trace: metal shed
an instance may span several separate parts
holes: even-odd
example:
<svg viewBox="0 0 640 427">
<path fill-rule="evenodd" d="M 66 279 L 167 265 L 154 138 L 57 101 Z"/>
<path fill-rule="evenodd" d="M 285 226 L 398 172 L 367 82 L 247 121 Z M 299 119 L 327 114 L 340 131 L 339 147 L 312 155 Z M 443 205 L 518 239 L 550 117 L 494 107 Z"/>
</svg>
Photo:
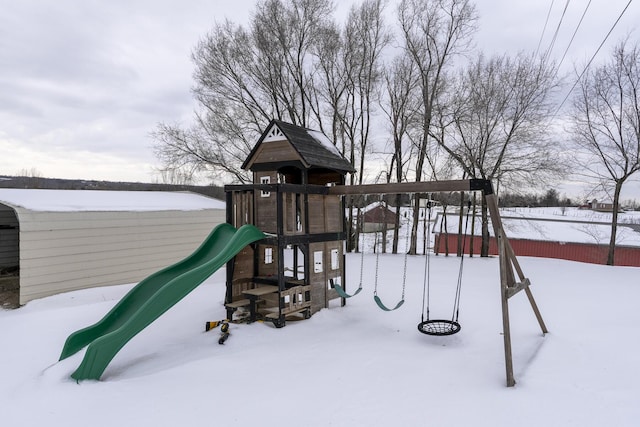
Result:
<svg viewBox="0 0 640 427">
<path fill-rule="evenodd" d="M 31 300 L 59 293 L 93 287 L 137 282 L 153 272 L 180 260 L 197 248 L 215 226 L 225 221 L 225 202 L 193 193 L 167 192 L 74 190 L 0 189 L 0 292 L 14 291 L 16 303 L 21 305 Z"/>
</svg>

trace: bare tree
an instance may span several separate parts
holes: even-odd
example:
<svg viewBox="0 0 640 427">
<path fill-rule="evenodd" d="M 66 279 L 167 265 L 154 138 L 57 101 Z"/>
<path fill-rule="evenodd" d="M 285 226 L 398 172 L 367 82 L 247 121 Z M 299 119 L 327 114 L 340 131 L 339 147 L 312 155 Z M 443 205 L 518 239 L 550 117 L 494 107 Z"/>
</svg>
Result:
<svg viewBox="0 0 640 427">
<path fill-rule="evenodd" d="M 178 169 L 194 171 L 206 171 L 214 177 L 224 176 L 244 183 L 249 177 L 240 167 L 263 128 L 273 117 L 303 126 L 319 125 L 320 117 L 314 114 L 312 80 L 315 45 L 330 22 L 332 14 L 331 0 L 264 0 L 259 2 L 248 29 L 229 21 L 215 25 L 212 31 L 199 42 L 192 55 L 196 68 L 194 73 L 195 85 L 193 92 L 199 107 L 194 125 L 184 130 L 180 125 L 160 124 L 153 134 L 156 140 L 156 154 L 162 160 L 164 169 Z"/>
<path fill-rule="evenodd" d="M 446 69 L 452 64 L 452 59 L 467 48 L 477 20 L 476 9 L 469 0 L 402 0 L 398 7 L 398 12 L 404 49 L 411 58 L 418 73 L 418 85 L 421 104 L 420 121 L 416 143 L 417 149 L 414 168 L 416 181 L 422 180 L 429 147 L 431 142 L 430 138 L 435 104 L 441 94 Z M 419 207 L 417 204 L 414 208 L 410 253 L 416 254 L 417 232 L 419 217 Z"/>
<path fill-rule="evenodd" d="M 310 72 L 312 68 L 314 46 L 318 41 L 332 13 L 333 6 L 330 0 L 267 0 L 258 4 L 256 13 L 252 20 L 252 35 L 258 56 L 253 72 L 260 80 L 260 84 L 272 97 L 278 118 L 284 118 L 294 124 L 306 127 L 312 124 L 311 115 L 313 108 L 309 105 L 312 91 Z"/>
<path fill-rule="evenodd" d="M 467 177 L 494 180 L 514 186 L 521 184 L 531 185 L 547 183 L 549 179 L 558 176 L 566 169 L 556 150 L 557 141 L 552 140 L 547 131 L 552 113 L 551 96 L 556 85 L 554 68 L 544 61 L 538 60 L 531 56 L 522 53 L 513 58 L 503 55 L 487 59 L 479 54 L 460 75 L 449 100 L 450 109 L 444 114 L 446 124 L 441 132 L 432 136 L 451 157 Z M 482 232 L 483 240 L 481 255 L 487 257 L 489 238 L 487 207 L 482 203 Z"/>
<path fill-rule="evenodd" d="M 19 171 L 17 176 L 23 177 L 26 184 L 26 188 L 40 188 L 43 180 L 43 175 L 37 168 L 33 167 L 29 169 L 24 168 Z"/>
<path fill-rule="evenodd" d="M 625 182 L 634 174 L 640 170 L 640 46 L 636 43 L 630 44 L 625 40 L 615 47 L 610 61 L 598 67 L 585 72 L 574 100 L 571 120 L 573 139 L 580 153 L 580 171 L 613 187 L 613 209 L 609 247 L 606 263 L 610 266 L 614 264 L 620 193 Z"/>
<path fill-rule="evenodd" d="M 381 104 L 387 121 L 390 134 L 392 153 L 387 172 L 387 181 L 391 182 L 393 176 L 397 183 L 407 181 L 407 165 L 412 157 L 413 147 L 408 136 L 409 129 L 415 126 L 418 118 L 419 104 L 418 99 L 415 95 L 418 83 L 416 70 L 411 60 L 405 53 L 396 56 L 385 72 L 385 96 Z M 397 194 L 395 198 L 395 219 L 392 252 L 397 253 L 398 247 L 400 219 L 401 195 Z"/>
<path fill-rule="evenodd" d="M 382 72 L 381 53 L 390 41 L 390 36 L 385 26 L 383 16 L 384 2 L 380 0 L 365 0 L 358 6 L 352 6 L 344 29 L 344 62 L 347 71 L 346 75 L 345 99 L 339 117 L 344 138 L 349 147 L 350 159 L 357 170 L 357 181 L 352 174 L 352 184 L 363 184 L 365 175 L 365 161 L 370 150 L 372 119 L 372 113 L 378 102 L 378 89 L 382 81 Z M 355 243 L 359 240 L 356 232 Z"/>
<path fill-rule="evenodd" d="M 333 21 L 319 29 L 320 35 L 315 46 L 315 55 L 318 59 L 315 65 L 315 70 L 311 75 L 313 91 L 313 101 L 310 105 L 314 110 L 314 114 L 319 117 L 326 117 L 330 125 L 330 129 L 320 121 L 321 130 L 339 147 L 342 153 L 346 153 L 346 142 L 341 131 L 341 117 L 343 97 L 347 87 L 347 77 L 349 73 L 345 66 L 344 59 L 344 41 L 341 36 L 340 29 Z"/>
</svg>

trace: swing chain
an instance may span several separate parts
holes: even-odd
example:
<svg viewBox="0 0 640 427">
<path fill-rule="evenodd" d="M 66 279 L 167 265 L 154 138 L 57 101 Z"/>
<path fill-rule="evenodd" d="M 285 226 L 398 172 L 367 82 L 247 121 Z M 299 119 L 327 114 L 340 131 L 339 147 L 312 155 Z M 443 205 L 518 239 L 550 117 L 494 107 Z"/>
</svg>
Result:
<svg viewBox="0 0 640 427">
<path fill-rule="evenodd" d="M 463 269 L 465 254 L 465 245 L 468 231 L 469 217 L 471 209 L 471 200 L 467 200 L 467 212 L 465 218 L 464 234 L 463 235 L 461 256 L 459 268 L 458 277 L 454 307 L 454 311 L 451 318 L 457 322 L 458 318 L 460 302 L 461 290 L 463 275 Z M 474 242 L 471 240 L 471 244 Z"/>
<path fill-rule="evenodd" d="M 431 193 L 427 193 L 427 200 L 425 217 L 427 232 L 425 250 L 425 263 L 423 279 L 423 290 L 422 313 L 422 320 L 424 323 L 425 305 L 425 299 L 426 301 L 426 319 L 429 320 L 430 310 L 429 311 L 430 287 L 430 257 L 431 247 L 430 243 L 431 235 L 431 210 L 432 206 L 431 199 Z"/>
<path fill-rule="evenodd" d="M 407 263 L 409 251 L 409 236 L 411 232 L 411 231 L 408 226 L 407 228 L 407 232 L 405 238 L 405 250 L 403 275 L 402 288 L 402 298 L 400 299 L 404 300 L 405 294 L 406 285 L 407 271 L 407 267 L 408 269 Z M 407 218 L 407 227 L 409 224 L 409 222 Z"/>
<path fill-rule="evenodd" d="M 360 279 L 359 288 L 362 288 L 363 279 L 364 263 L 364 252 L 363 247 L 361 247 L 359 249 L 361 253 L 360 260 Z M 363 245 L 364 247 L 364 234 L 363 236 Z M 361 231 L 360 234 L 362 234 Z"/>
<path fill-rule="evenodd" d="M 377 231 L 374 240 L 374 250 L 376 254 L 375 260 L 376 258 L 375 267 L 375 272 L 374 291 L 374 296 L 377 296 L 378 277 L 379 273 L 379 249 L 377 248 L 378 240 Z"/>
</svg>

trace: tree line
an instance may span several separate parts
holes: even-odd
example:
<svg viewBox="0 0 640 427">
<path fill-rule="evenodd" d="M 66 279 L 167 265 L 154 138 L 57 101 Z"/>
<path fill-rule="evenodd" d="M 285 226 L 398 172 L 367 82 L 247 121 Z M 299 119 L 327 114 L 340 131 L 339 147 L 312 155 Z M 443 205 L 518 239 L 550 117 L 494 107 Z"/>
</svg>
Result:
<svg viewBox="0 0 640 427">
<path fill-rule="evenodd" d="M 616 47 L 611 62 L 588 70 L 578 82 L 564 131 L 556 130 L 560 78 L 557 64 L 550 59 L 549 51 L 488 55 L 472 48 L 478 20 L 476 6 L 469 0 L 400 0 L 390 5 L 382 0 L 364 0 L 352 6 L 345 21 L 337 21 L 331 0 L 259 0 L 247 25 L 226 20 L 215 24 L 192 51 L 195 68 L 193 94 L 198 106 L 192 124 L 160 123 L 154 131 L 155 151 L 166 172 L 188 178 L 203 173 L 217 182 L 250 182 L 250 176 L 240 167 L 266 125 L 274 118 L 325 132 L 357 170 L 349 178 L 349 184 L 480 178 L 499 182 L 498 191 L 548 187 L 572 170 L 612 188 L 613 204 L 619 203 L 620 188 L 640 167 L 640 96 L 637 91 L 640 86 L 638 45 L 625 40 Z M 482 204 L 483 254 L 488 250 L 488 218 L 486 204 Z M 417 211 L 413 220 L 410 253 L 416 253 Z M 612 226 L 612 252 L 615 246 L 615 217 Z"/>
</svg>

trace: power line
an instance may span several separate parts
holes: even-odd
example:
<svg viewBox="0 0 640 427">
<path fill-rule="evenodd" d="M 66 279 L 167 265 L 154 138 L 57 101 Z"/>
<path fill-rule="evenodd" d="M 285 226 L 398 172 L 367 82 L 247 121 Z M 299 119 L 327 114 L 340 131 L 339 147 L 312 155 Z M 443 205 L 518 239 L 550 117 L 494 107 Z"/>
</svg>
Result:
<svg viewBox="0 0 640 427">
<path fill-rule="evenodd" d="M 564 7 L 562 14 L 555 31 L 549 46 L 546 51 L 544 55 L 545 59 L 549 57 L 557 39 L 558 34 L 566 13 L 570 0 L 567 0 Z"/>
<path fill-rule="evenodd" d="M 576 27 L 566 48 L 560 61 L 557 66 L 558 70 L 559 69 L 567 54 L 569 49 L 571 46 L 577 33 L 590 6 L 592 0 L 589 0 L 588 4 L 587 4 L 579 21 Z"/>
<path fill-rule="evenodd" d="M 578 83 L 593 61 L 617 25 L 628 8 L 632 1 L 633 0 L 629 0 L 628 2 L 614 23 L 608 32 L 587 64 L 584 68 L 563 100 L 558 108 L 553 115 L 551 119 L 552 120 L 554 119 L 565 103 Z"/>
<path fill-rule="evenodd" d="M 555 0 L 552 0 L 548 11 L 543 29 L 536 50 L 534 57 L 537 57 L 546 29 L 549 19 L 554 3 Z"/>
</svg>

